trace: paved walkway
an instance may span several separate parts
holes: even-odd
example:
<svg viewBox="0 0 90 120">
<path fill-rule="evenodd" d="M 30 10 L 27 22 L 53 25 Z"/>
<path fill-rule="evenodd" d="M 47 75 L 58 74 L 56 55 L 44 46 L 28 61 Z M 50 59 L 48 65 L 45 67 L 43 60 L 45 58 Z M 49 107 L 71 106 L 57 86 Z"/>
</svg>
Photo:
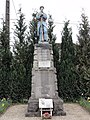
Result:
<svg viewBox="0 0 90 120">
<path fill-rule="evenodd" d="M 66 111 L 67 115 L 65 116 L 52 117 L 52 120 L 90 120 L 90 114 L 86 111 L 80 106 L 77 104 L 64 104 L 64 110 Z M 41 118 L 40 117 L 36 118 L 38 117 L 25 117 L 25 113 L 27 108 L 27 105 L 16 105 L 11 107 L 6 111 L 6 113 L 4 115 L 0 116 L 0 120 L 41 120 Z"/>
</svg>

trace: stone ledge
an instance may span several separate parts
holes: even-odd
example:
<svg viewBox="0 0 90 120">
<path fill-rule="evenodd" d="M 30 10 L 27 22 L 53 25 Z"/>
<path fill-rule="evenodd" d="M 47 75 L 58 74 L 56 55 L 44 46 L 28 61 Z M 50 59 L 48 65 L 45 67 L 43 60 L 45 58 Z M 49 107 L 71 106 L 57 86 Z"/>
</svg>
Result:
<svg viewBox="0 0 90 120">
<path fill-rule="evenodd" d="M 51 47 L 52 45 L 47 42 L 42 42 L 38 44 L 35 44 L 35 47 L 38 47 L 45 49 L 51 49 Z M 34 49 L 36 50 L 37 48 Z"/>
<path fill-rule="evenodd" d="M 39 99 L 31 99 L 30 97 L 28 104 L 27 112 L 26 112 L 25 116 L 28 117 L 40 117 L 41 113 L 40 115 L 39 103 Z M 53 98 L 54 109 L 53 110 L 53 116 L 65 116 L 66 114 L 66 112 L 64 112 L 63 107 L 63 100 L 62 99 L 58 97 L 59 98 Z"/>
</svg>

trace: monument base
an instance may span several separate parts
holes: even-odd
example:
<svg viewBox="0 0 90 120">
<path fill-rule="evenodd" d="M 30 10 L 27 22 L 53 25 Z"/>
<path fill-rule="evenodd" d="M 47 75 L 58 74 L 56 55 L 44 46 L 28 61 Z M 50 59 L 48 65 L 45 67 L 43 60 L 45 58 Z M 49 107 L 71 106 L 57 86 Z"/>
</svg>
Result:
<svg viewBox="0 0 90 120">
<path fill-rule="evenodd" d="M 34 99 L 30 98 L 28 104 L 27 112 L 26 112 L 25 116 L 28 117 L 40 117 L 41 116 L 39 106 L 39 99 Z M 59 98 L 53 98 L 53 104 L 54 106 L 52 115 L 55 116 L 65 116 L 66 114 L 67 113 L 63 111 L 63 100 L 58 97 Z"/>
<path fill-rule="evenodd" d="M 53 99 L 54 107 L 53 112 L 53 116 L 65 116 L 66 114 L 66 113 L 63 108 L 63 100 L 62 99 L 58 97 L 59 98 L 55 98 Z"/>
<path fill-rule="evenodd" d="M 53 56 L 52 45 L 47 42 L 42 42 L 40 43 L 35 45 L 34 50 L 34 59 L 32 73 L 32 85 L 31 96 L 28 102 L 28 106 L 26 115 L 24 116 L 29 117 L 39 117 L 41 116 L 40 112 L 41 112 L 39 108 L 39 98 L 52 99 L 53 101 L 53 111 L 52 115 L 55 116 L 66 115 L 65 111 L 64 113 L 63 104 L 63 100 L 58 97 L 58 95 L 57 90 L 58 92 L 57 83 L 56 70 L 54 66 L 53 60 Z"/>
<path fill-rule="evenodd" d="M 39 100 L 37 99 L 32 99 L 30 98 L 28 102 L 28 106 L 27 111 L 25 115 L 27 117 L 40 117 L 39 104 Z"/>
</svg>

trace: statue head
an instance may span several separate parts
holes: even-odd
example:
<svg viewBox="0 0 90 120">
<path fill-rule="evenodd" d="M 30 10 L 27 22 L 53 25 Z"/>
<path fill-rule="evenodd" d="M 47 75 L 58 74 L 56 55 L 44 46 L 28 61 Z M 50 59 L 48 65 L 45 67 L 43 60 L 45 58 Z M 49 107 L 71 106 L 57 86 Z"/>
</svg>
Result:
<svg viewBox="0 0 90 120">
<path fill-rule="evenodd" d="M 42 11 L 43 13 L 44 6 L 40 6 L 41 13 Z"/>
</svg>

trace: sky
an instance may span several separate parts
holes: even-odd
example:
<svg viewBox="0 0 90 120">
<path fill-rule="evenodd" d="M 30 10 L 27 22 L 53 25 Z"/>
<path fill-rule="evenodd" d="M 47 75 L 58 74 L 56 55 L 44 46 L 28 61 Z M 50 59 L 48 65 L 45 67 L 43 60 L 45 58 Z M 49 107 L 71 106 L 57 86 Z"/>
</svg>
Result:
<svg viewBox="0 0 90 120">
<path fill-rule="evenodd" d="M 22 12 L 24 13 L 26 20 L 26 24 L 28 25 L 30 20 L 32 19 L 32 15 L 33 11 L 37 10 L 38 12 L 41 5 L 45 6 L 44 7 L 44 11 L 47 15 L 50 14 L 51 14 L 54 21 L 55 26 L 54 31 L 54 35 L 55 33 L 57 37 L 57 41 L 55 42 L 60 43 L 61 41 L 61 33 L 63 29 L 64 25 L 64 21 L 69 20 L 70 20 L 70 25 L 68 25 L 72 28 L 72 32 L 73 42 L 76 43 L 77 41 L 77 37 L 79 24 L 81 20 L 81 17 L 82 9 L 84 10 L 86 15 L 87 15 L 89 20 L 90 20 L 90 1 L 88 0 L 10 0 L 10 31 L 11 35 L 10 36 L 12 44 L 13 42 L 13 31 L 12 29 L 17 18 L 17 14 L 20 7 L 22 8 Z M 1 18 L 5 18 L 5 1 L 7 0 L 0 0 L 0 26 L 1 26 L 2 19 Z"/>
</svg>

